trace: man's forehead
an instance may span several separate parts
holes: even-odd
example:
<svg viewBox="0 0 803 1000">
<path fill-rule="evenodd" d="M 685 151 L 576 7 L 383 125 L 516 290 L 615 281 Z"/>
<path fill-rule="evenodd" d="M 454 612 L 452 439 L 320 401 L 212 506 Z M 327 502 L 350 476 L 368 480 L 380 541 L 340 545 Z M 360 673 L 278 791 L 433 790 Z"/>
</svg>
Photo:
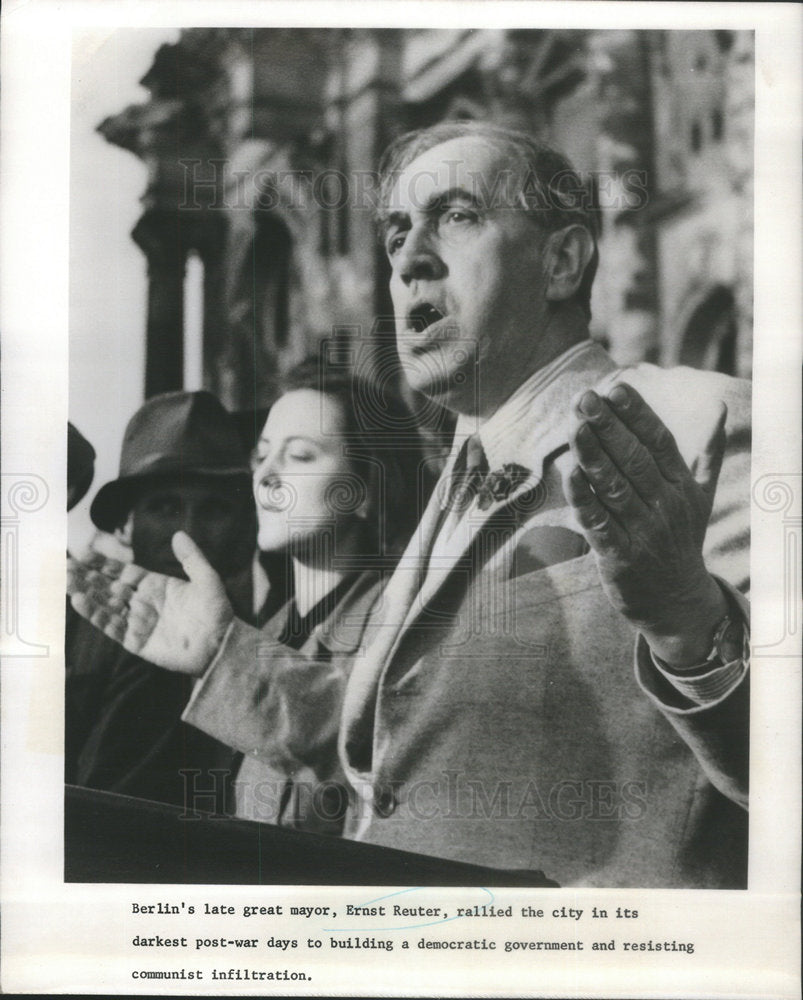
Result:
<svg viewBox="0 0 803 1000">
<path fill-rule="evenodd" d="M 433 198 L 448 191 L 463 191 L 479 203 L 487 202 L 489 194 L 495 192 L 498 197 L 505 188 L 504 180 L 512 175 L 512 171 L 503 154 L 488 140 L 475 136 L 466 136 L 448 140 L 422 152 L 400 172 L 392 188 L 385 213 L 402 212 L 426 208 Z"/>
</svg>

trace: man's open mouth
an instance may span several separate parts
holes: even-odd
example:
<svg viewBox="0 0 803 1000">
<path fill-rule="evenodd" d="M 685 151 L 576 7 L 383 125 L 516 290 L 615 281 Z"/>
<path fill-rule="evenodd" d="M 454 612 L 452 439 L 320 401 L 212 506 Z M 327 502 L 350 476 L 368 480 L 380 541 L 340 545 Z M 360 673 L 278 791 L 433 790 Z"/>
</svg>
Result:
<svg viewBox="0 0 803 1000">
<path fill-rule="evenodd" d="M 415 332 L 422 333 L 431 325 L 444 318 L 444 313 L 430 303 L 426 302 L 422 302 L 413 307 L 407 314 L 407 327 Z"/>
</svg>

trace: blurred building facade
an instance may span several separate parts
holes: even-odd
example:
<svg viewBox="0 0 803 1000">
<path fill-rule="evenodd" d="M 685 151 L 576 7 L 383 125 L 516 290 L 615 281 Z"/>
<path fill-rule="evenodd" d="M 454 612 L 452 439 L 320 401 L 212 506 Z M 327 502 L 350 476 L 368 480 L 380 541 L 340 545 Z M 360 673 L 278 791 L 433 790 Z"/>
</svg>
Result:
<svg viewBox="0 0 803 1000">
<path fill-rule="evenodd" d="M 388 273 L 373 221 L 379 155 L 390 140 L 405 130 L 452 118 L 485 118 L 532 132 L 565 152 L 583 174 L 601 211 L 601 264 L 594 290 L 592 332 L 623 363 L 646 359 L 667 365 L 681 363 L 749 376 L 751 368 L 753 256 L 753 33 L 724 31 L 333 29 L 186 29 L 176 44 L 161 46 L 142 82 L 151 95 L 147 103 L 129 107 L 98 126 L 107 140 L 138 155 L 149 168 L 142 215 L 132 234 L 146 257 L 148 272 L 146 395 L 182 386 L 188 292 L 199 298 L 192 308 L 201 318 L 202 382 L 234 410 L 270 403 L 275 375 L 329 337 L 343 362 L 390 371 Z M 187 274 L 203 276 L 187 289 Z"/>
</svg>

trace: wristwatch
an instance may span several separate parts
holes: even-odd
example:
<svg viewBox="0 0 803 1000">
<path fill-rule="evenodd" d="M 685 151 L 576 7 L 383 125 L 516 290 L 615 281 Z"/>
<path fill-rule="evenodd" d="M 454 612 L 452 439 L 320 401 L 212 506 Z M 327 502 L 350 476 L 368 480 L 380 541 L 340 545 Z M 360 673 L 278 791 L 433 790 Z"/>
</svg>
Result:
<svg viewBox="0 0 803 1000">
<path fill-rule="evenodd" d="M 689 666 L 668 665 L 652 652 L 653 660 L 660 668 L 678 676 L 693 677 L 704 674 L 740 659 L 747 659 L 749 655 L 748 635 L 745 622 L 735 615 L 727 614 L 717 625 L 714 632 L 711 650 L 705 660 Z"/>
<path fill-rule="evenodd" d="M 745 641 L 745 629 L 743 621 L 728 614 L 719 623 L 714 634 L 712 648 L 706 659 L 705 664 L 709 669 L 732 662 L 743 657 Z"/>
</svg>

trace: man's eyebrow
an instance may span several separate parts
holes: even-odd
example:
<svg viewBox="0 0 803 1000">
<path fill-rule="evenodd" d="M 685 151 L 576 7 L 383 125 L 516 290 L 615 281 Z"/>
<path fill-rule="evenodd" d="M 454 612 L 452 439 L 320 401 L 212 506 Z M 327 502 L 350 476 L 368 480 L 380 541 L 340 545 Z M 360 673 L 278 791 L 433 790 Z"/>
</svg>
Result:
<svg viewBox="0 0 803 1000">
<path fill-rule="evenodd" d="M 408 225 L 410 220 L 409 213 L 400 210 L 396 210 L 383 215 L 380 221 L 383 231 L 387 231 L 392 228 Z"/>
<path fill-rule="evenodd" d="M 433 193 L 423 207 L 424 212 L 438 210 L 455 201 L 467 203 L 473 207 L 478 208 L 482 208 L 482 201 L 472 191 L 460 186 L 455 186 L 443 191 L 438 191 Z"/>
<path fill-rule="evenodd" d="M 416 204 L 415 208 L 427 215 L 441 210 L 450 203 L 458 201 L 479 209 L 483 208 L 483 202 L 477 195 L 464 187 L 456 186 L 444 190 L 433 192 L 420 207 Z M 410 213 L 406 210 L 397 209 L 387 212 L 380 221 L 384 231 L 397 227 L 405 228 L 410 222 Z"/>
</svg>

